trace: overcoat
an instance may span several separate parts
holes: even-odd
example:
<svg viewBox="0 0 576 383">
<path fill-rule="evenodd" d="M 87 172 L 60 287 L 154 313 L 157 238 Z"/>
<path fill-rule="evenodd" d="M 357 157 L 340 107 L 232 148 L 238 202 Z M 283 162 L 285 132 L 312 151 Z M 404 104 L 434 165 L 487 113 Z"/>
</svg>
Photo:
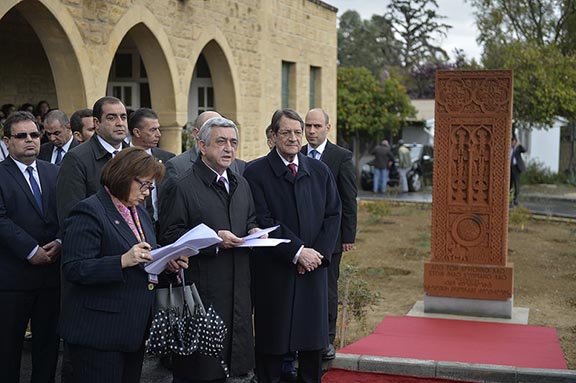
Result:
<svg viewBox="0 0 576 383">
<path fill-rule="evenodd" d="M 148 275 L 142 265 L 125 268 L 121 268 L 121 256 L 139 241 L 116 208 L 107 192 L 102 187 L 97 193 L 77 204 L 65 221 L 62 267 L 63 280 L 60 331 L 62 338 L 71 344 L 107 351 L 135 352 L 142 346 L 146 338 L 155 297 L 154 291 L 149 289 Z M 137 210 L 146 241 L 155 249 L 156 241 L 151 220 L 144 208 L 139 204 Z"/>
<path fill-rule="evenodd" d="M 199 157 L 192 167 L 174 181 L 176 182 L 165 190 L 161 201 L 160 218 L 160 241 L 163 245 L 172 243 L 188 230 L 203 223 L 215 231 L 228 230 L 240 237 L 246 236 L 249 230 L 257 226 L 252 197 L 248 184 L 244 178 L 228 169 L 227 174 L 230 185 L 229 193 L 216 182 L 217 176 Z M 189 266 L 185 273 L 187 282 L 194 282 L 207 309 L 211 304 L 225 322 L 228 331 L 225 340 L 223 356 L 233 376 L 245 374 L 254 369 L 253 337 L 251 311 L 249 248 L 222 249 L 212 246 L 189 258 Z M 189 380 L 212 380 L 224 378 L 224 372 L 218 359 L 203 356 L 196 353 L 189 357 L 174 356 L 174 376 Z"/>
<path fill-rule="evenodd" d="M 342 215 L 340 231 L 338 237 L 333 253 L 337 253 L 342 252 L 342 243 L 354 243 L 356 238 L 357 216 L 357 198 L 356 176 L 352 158 L 352 152 L 333 143 L 327 140 L 325 148 L 320 159 L 323 162 L 329 167 L 334 177 L 341 200 L 342 208 Z M 302 147 L 302 154 L 307 155 L 308 144 Z"/>
<path fill-rule="evenodd" d="M 256 348 L 257 352 L 276 355 L 297 350 L 317 350 L 328 346 L 327 276 L 325 267 L 300 275 L 293 261 L 298 250 L 303 246 L 315 249 L 324 257 L 323 266 L 329 265 L 340 227 L 341 209 L 340 199 L 332 173 L 324 163 L 298 153 L 298 172 L 295 178 L 283 162 L 276 150 L 272 150 L 269 154 L 248 164 L 244 174 L 252 189 L 258 222 L 261 227 L 281 226 L 269 235 L 272 237 L 290 239 L 291 242 L 256 252 L 254 259 L 254 297 Z"/>
<path fill-rule="evenodd" d="M 94 134 L 88 141 L 69 150 L 62 160 L 57 182 L 57 208 L 60 227 L 64 229 L 64 221 L 68 216 L 73 207 L 82 200 L 96 193 L 100 188 L 100 177 L 103 167 L 112 156 L 101 144 L 98 139 L 98 135 Z M 124 148 L 128 146 L 123 142 L 122 147 Z"/>
</svg>

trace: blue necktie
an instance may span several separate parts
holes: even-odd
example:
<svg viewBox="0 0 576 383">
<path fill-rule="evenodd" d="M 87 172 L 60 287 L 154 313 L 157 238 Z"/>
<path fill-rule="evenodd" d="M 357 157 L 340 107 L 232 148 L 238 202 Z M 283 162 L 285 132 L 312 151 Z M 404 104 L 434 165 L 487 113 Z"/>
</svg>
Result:
<svg viewBox="0 0 576 383">
<path fill-rule="evenodd" d="M 30 166 L 29 165 L 26 169 L 29 175 L 29 178 L 34 197 L 41 211 L 43 212 L 43 210 L 42 195 L 38 184 L 33 176 L 34 168 Z"/>
<path fill-rule="evenodd" d="M 63 149 L 59 147 L 57 149 L 57 155 L 54 164 L 58 166 L 60 166 L 60 164 L 62 160 L 63 153 Z"/>
<path fill-rule="evenodd" d="M 312 149 L 309 154 L 310 154 L 310 157 L 316 159 L 317 159 L 317 154 L 320 152 L 316 151 L 318 150 Z"/>
</svg>

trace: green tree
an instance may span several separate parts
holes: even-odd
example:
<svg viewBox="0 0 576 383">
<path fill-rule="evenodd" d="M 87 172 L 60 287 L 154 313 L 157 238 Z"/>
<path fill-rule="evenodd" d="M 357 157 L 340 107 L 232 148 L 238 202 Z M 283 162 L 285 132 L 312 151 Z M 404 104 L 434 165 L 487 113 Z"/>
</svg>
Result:
<svg viewBox="0 0 576 383">
<path fill-rule="evenodd" d="M 391 26 L 387 20 L 381 16 L 373 15 L 371 20 L 362 20 L 360 16 L 356 11 L 348 10 L 341 15 L 339 20 L 338 37 L 338 61 L 341 66 L 352 66 L 368 68 L 377 78 L 381 76 L 386 67 L 391 66 L 399 65 L 398 54 L 399 44 L 395 38 Z"/>
<path fill-rule="evenodd" d="M 338 126 L 338 131 L 341 138 L 348 142 L 352 142 L 353 151 L 356 157 L 356 164 L 359 164 L 361 138 L 383 137 L 387 134 L 396 134 L 404 120 L 415 115 L 415 109 L 411 104 L 405 88 L 396 80 L 391 78 L 384 80 L 381 84 L 368 69 L 360 67 L 338 67 L 338 74 L 337 114 Z"/>
<path fill-rule="evenodd" d="M 540 128 L 551 125 L 558 116 L 566 118 L 574 126 L 576 119 L 576 35 L 576 0 L 555 0 L 551 1 L 531 0 L 471 0 L 472 5 L 476 8 L 477 23 L 480 33 L 479 41 L 484 44 L 483 62 L 486 68 L 493 69 L 508 68 L 514 70 L 514 109 L 515 123 L 530 128 Z M 572 176 L 576 176 L 576 151 L 574 137 L 572 137 L 572 151 L 569 169 Z"/>
<path fill-rule="evenodd" d="M 558 116 L 574 119 L 576 115 L 576 56 L 562 54 L 558 45 L 551 45 L 539 46 L 533 43 L 518 41 L 497 47 L 492 46 L 484 58 L 485 67 L 494 69 L 505 68 L 514 70 L 514 116 L 515 124 L 524 128 L 539 128 L 552 125 Z"/>
<path fill-rule="evenodd" d="M 471 4 L 476 8 L 476 16 L 477 24 L 480 34 L 479 41 L 485 44 L 498 46 L 508 44 L 517 41 L 522 41 L 540 46 L 549 45 L 563 45 L 574 37 L 576 19 L 574 14 L 576 10 L 576 0 L 553 0 L 549 1 L 535 0 L 470 0 Z"/>
<path fill-rule="evenodd" d="M 448 61 L 448 54 L 439 46 L 434 44 L 435 37 L 445 37 L 447 32 L 451 26 L 440 21 L 445 17 L 437 14 L 435 9 L 438 5 L 436 0 L 392 0 L 388 7 L 388 11 L 385 16 L 392 26 L 393 30 L 399 38 L 401 44 L 400 53 L 401 66 L 409 71 L 416 66 L 429 62 L 444 62 Z"/>
</svg>

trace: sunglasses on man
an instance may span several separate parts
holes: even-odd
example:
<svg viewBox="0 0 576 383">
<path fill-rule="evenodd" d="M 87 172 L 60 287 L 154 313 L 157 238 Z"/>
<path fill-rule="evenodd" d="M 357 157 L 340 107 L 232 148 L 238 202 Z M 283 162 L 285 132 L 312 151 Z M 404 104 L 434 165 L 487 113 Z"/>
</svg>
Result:
<svg viewBox="0 0 576 383">
<path fill-rule="evenodd" d="M 26 139 L 29 135 L 31 139 L 36 139 L 40 137 L 40 132 L 33 132 L 29 133 L 25 132 L 20 132 L 22 133 L 19 133 L 11 135 L 11 137 L 18 139 Z"/>
</svg>

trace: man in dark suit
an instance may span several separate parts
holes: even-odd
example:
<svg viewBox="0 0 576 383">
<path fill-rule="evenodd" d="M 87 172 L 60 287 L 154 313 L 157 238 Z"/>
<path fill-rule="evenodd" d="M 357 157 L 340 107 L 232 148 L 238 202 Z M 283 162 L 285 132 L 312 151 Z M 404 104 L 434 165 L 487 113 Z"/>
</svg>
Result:
<svg viewBox="0 0 576 383">
<path fill-rule="evenodd" d="M 244 178 L 228 169 L 233 162 L 238 144 L 238 133 L 235 123 L 219 116 L 205 121 L 199 133 L 199 147 L 201 155 L 189 170 L 180 176 L 170 189 L 165 190 L 162 200 L 162 206 L 167 205 L 168 209 L 161 209 L 161 230 L 160 243 L 165 244 L 172 243 L 188 230 L 202 223 L 213 229 L 224 241 L 217 246 L 205 249 L 189 260 L 189 268 L 185 271 L 186 279 L 195 282 L 205 306 L 212 305 L 223 320 L 228 330 L 224 342 L 223 356 L 232 376 L 242 376 L 253 370 L 254 364 L 250 286 L 250 270 L 249 249 L 242 247 L 235 247 L 243 242 L 241 238 L 258 230 L 252 197 L 249 186 Z M 214 382 L 225 382 L 226 378 L 219 359 L 200 355 L 195 355 L 188 357 L 174 356 L 174 383 L 207 381 Z"/>
<path fill-rule="evenodd" d="M 290 239 L 290 242 L 257 252 L 253 258 L 254 280 L 254 303 L 257 375 L 260 383 L 276 382 L 280 379 L 283 357 L 286 353 L 298 351 L 298 375 L 301 382 L 320 382 L 321 374 L 322 351 L 329 345 L 328 326 L 327 268 L 330 263 L 339 230 L 341 204 L 334 178 L 328 167 L 323 162 L 314 160 L 300 153 L 304 124 L 300 116 L 290 108 L 275 111 L 271 122 L 275 147 L 269 154 L 248 164 L 244 174 L 252 190 L 259 227 L 281 226 L 270 236 Z"/>
<path fill-rule="evenodd" d="M 518 205 L 518 198 L 520 191 L 520 174 L 525 171 L 525 164 L 522 157 L 522 153 L 526 153 L 526 149 L 518 143 L 516 136 L 513 136 L 511 141 L 510 158 L 511 163 L 510 166 L 511 171 L 510 182 L 510 189 L 514 188 L 513 200 L 512 205 Z"/>
<path fill-rule="evenodd" d="M 165 181 L 164 182 L 165 186 L 169 185 L 174 179 L 192 167 L 193 164 L 196 160 L 199 154 L 198 141 L 199 143 L 198 133 L 203 124 L 208 120 L 215 117 L 222 117 L 220 114 L 214 111 L 205 111 L 196 118 L 194 125 L 193 134 L 196 142 L 195 146 L 175 157 L 165 163 L 166 167 Z M 237 159 L 235 159 L 229 169 L 237 174 L 242 174 L 246 165 L 244 161 Z"/>
<path fill-rule="evenodd" d="M 158 115 L 152 109 L 146 108 L 140 108 L 131 114 L 128 127 L 131 137 L 131 144 L 145 149 L 147 153 L 153 156 L 160 163 L 167 163 L 171 158 L 175 157 L 175 154 L 158 147 L 161 135 L 159 120 Z M 151 217 L 155 227 L 158 220 L 159 193 L 161 192 L 154 181 L 154 187 L 149 197 L 147 197 L 145 204 L 147 210 Z"/>
<path fill-rule="evenodd" d="M 59 258 L 60 254 L 59 229 L 56 211 L 56 182 L 58 167 L 37 159 L 40 145 L 40 135 L 34 116 L 28 112 L 16 112 L 6 120 L 4 141 L 9 149 L 11 155 L 0 163 L 0 238 L 0 306 L 3 311 L 0 317 L 0 382 L 19 383 L 21 353 L 27 324 L 31 320 L 33 336 L 32 345 L 32 382 L 54 382 L 58 353 L 59 338 L 57 334 L 57 328 L 60 305 L 60 285 Z"/>
<path fill-rule="evenodd" d="M 59 166 L 63 158 L 68 152 L 70 150 L 80 143 L 73 137 L 69 120 L 65 113 L 56 109 L 47 113 L 44 120 L 44 126 L 45 136 L 48 138 L 49 142 L 41 145 L 40 152 L 37 158 L 42 160 L 47 161 Z"/>
<path fill-rule="evenodd" d="M 335 359 L 335 350 L 333 345 L 336 333 L 336 326 L 338 310 L 338 289 L 339 267 L 343 252 L 352 250 L 355 240 L 357 221 L 357 198 L 356 175 L 352 160 L 352 152 L 330 142 L 327 137 L 331 127 L 327 113 L 319 108 L 309 110 L 305 118 L 305 133 L 308 144 L 302 148 L 302 152 L 309 157 L 319 159 L 329 167 L 334 177 L 341 200 L 342 216 L 340 230 L 328 270 L 328 312 L 330 345 L 325 351 L 323 356 L 325 360 Z"/>
<path fill-rule="evenodd" d="M 89 141 L 71 150 L 62 161 L 57 184 L 57 196 L 58 217 L 61 227 L 73 207 L 80 201 L 96 193 L 100 187 L 100 175 L 105 163 L 126 145 L 123 140 L 128 135 L 127 117 L 126 108 L 119 99 L 112 97 L 104 97 L 95 102 L 93 109 L 93 115 L 96 132 Z"/>
</svg>

